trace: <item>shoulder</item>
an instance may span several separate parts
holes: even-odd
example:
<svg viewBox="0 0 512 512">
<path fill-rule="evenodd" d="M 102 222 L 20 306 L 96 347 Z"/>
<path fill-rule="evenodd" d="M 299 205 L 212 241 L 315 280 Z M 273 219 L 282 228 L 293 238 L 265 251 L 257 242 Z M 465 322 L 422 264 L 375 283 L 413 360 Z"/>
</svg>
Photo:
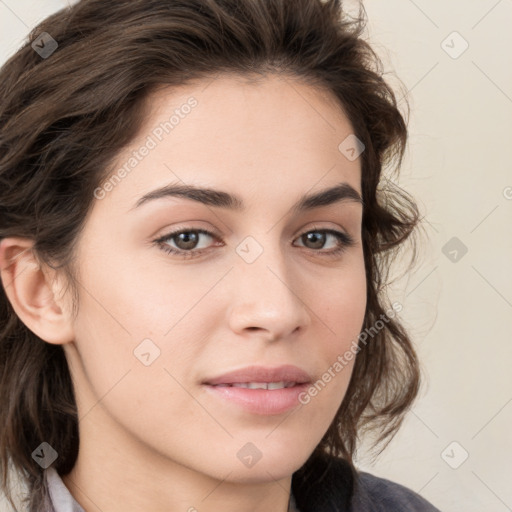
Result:
<svg viewBox="0 0 512 512">
<path fill-rule="evenodd" d="M 352 512 L 385 512 L 389 511 L 396 512 L 441 512 L 419 494 L 405 486 L 387 479 L 378 477 L 367 472 L 359 471 L 354 490 L 352 508 Z"/>
</svg>

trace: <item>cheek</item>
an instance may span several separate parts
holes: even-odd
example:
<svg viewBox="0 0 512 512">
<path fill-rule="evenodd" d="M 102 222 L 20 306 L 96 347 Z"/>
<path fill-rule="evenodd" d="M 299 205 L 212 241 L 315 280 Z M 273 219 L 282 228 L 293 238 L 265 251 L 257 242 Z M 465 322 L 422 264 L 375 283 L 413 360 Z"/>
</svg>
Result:
<svg viewBox="0 0 512 512">
<path fill-rule="evenodd" d="M 132 411 L 134 403 L 147 402 L 164 403 L 186 399 L 190 403 L 190 396 L 184 396 L 178 382 L 185 382 L 188 370 L 197 358 L 207 330 L 202 322 L 197 321 L 198 310 L 207 314 L 203 303 L 198 303 L 213 285 L 217 276 L 193 279 L 178 270 L 171 272 L 168 267 L 150 268 L 135 257 L 131 258 L 121 255 L 117 258 L 99 253 L 91 253 L 82 269 L 83 285 L 81 292 L 79 313 L 75 325 L 75 341 L 78 351 L 73 358 L 78 365 L 76 374 L 81 383 L 78 387 L 87 390 L 85 407 L 92 405 L 106 393 L 117 398 L 112 403 L 114 409 Z M 151 390 L 151 395 L 145 394 L 147 389 Z"/>
<path fill-rule="evenodd" d="M 334 415 L 344 396 L 348 386 L 357 355 L 358 339 L 362 329 L 366 310 L 367 299 L 366 278 L 364 264 L 361 254 L 361 259 L 354 261 L 337 283 L 332 284 L 327 293 L 317 297 L 318 310 L 322 313 L 320 317 L 329 330 L 322 330 L 328 333 L 321 344 L 322 362 L 323 372 L 316 387 L 319 399 L 324 401 L 326 407 Z M 329 388 L 326 393 L 322 392 L 324 388 Z"/>
<path fill-rule="evenodd" d="M 81 412 L 96 411 L 87 419 L 100 423 L 110 418 L 141 439 L 155 440 L 155 449 L 165 445 L 165 440 L 170 434 L 175 443 L 179 443 L 184 435 L 190 431 L 190 422 L 204 425 L 205 421 L 200 409 L 187 391 L 190 386 L 187 378 L 192 362 L 196 359 L 197 344 L 187 343 L 192 339 L 201 337 L 199 332 L 190 331 L 191 326 L 178 321 L 184 314 L 180 308 L 173 314 L 164 314 L 162 306 L 144 307 L 141 295 L 138 302 L 130 302 L 133 294 L 114 297 L 123 304 L 111 303 L 110 314 L 105 312 L 109 305 L 105 298 L 101 308 L 93 299 L 83 299 L 83 314 L 79 315 L 76 326 L 76 343 L 79 354 L 74 358 L 73 373 Z M 121 325 L 122 311 L 126 311 L 126 319 Z M 162 334 L 172 328 L 167 337 Z"/>
<path fill-rule="evenodd" d="M 327 292 L 318 298 L 323 307 L 324 316 L 322 317 L 330 328 L 330 332 L 337 339 L 336 343 L 328 345 L 334 350 L 345 350 L 359 334 L 363 325 L 367 302 L 367 286 L 364 262 L 361 254 L 359 258 L 354 258 L 351 265 L 347 265 L 343 273 L 338 280 L 332 280 Z"/>
</svg>

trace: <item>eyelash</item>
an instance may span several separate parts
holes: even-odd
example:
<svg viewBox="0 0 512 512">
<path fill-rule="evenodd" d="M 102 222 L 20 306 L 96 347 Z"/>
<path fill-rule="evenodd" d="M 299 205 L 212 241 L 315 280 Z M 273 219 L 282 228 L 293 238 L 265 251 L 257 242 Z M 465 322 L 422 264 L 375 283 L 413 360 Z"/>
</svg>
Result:
<svg viewBox="0 0 512 512">
<path fill-rule="evenodd" d="M 196 229 L 189 229 L 182 229 L 171 232 L 153 241 L 160 249 L 169 254 L 175 255 L 185 259 L 189 259 L 201 256 L 205 252 L 210 249 L 188 250 L 189 251 L 175 249 L 164 243 L 180 234 L 187 233 L 198 233 L 207 235 L 213 238 L 217 238 L 214 233 L 200 228 Z M 347 233 L 342 232 L 330 229 L 313 229 L 305 232 L 297 237 L 299 238 L 310 233 L 319 233 L 330 234 L 336 237 L 340 243 L 339 247 L 328 252 L 319 252 L 321 250 L 309 249 L 327 257 L 336 257 L 355 244 L 355 240 Z"/>
</svg>

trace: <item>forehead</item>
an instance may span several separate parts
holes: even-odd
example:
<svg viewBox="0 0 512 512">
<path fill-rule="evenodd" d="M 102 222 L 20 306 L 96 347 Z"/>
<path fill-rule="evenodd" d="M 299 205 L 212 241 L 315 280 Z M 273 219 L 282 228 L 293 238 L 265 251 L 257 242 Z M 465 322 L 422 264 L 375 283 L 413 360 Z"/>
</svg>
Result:
<svg viewBox="0 0 512 512">
<path fill-rule="evenodd" d="M 337 148 L 354 130 L 332 94 L 288 77 L 272 75 L 252 80 L 242 77 L 226 75 L 195 82 L 176 88 L 161 88 L 148 99 L 147 117 L 137 137 L 122 151 L 112 167 L 113 173 L 124 167 L 126 176 L 108 196 L 122 202 L 128 210 L 137 199 L 155 187 L 177 182 L 226 189 L 243 196 L 249 192 L 256 196 L 260 190 L 264 195 L 273 194 L 277 201 L 285 195 L 298 196 L 318 184 L 321 188 L 344 181 L 360 192 L 360 158 L 350 162 Z"/>
</svg>

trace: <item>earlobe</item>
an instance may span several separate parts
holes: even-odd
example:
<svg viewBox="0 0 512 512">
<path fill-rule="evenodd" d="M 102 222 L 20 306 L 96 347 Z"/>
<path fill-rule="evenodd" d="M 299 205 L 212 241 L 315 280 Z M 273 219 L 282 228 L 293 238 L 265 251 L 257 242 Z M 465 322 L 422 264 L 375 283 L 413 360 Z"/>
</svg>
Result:
<svg viewBox="0 0 512 512">
<path fill-rule="evenodd" d="M 41 264 L 36 257 L 32 249 L 33 241 L 27 238 L 4 238 L 0 243 L 0 275 L 4 291 L 15 312 L 23 323 L 40 338 L 52 344 L 64 344 L 74 340 L 71 318 L 60 297 L 60 286 L 55 273 Z"/>
</svg>

